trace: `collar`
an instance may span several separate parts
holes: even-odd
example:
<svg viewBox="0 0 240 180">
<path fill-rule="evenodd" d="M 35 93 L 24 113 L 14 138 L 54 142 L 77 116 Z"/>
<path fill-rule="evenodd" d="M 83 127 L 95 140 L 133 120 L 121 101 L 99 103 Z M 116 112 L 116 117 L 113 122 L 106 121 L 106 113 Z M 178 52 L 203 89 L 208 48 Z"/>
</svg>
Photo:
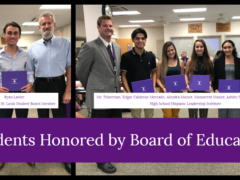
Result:
<svg viewBox="0 0 240 180">
<path fill-rule="evenodd" d="M 134 47 L 132 48 L 132 52 L 135 56 L 137 54 L 134 49 L 136 48 Z M 145 48 L 143 54 L 146 54 Z"/>
<path fill-rule="evenodd" d="M 46 41 L 42 38 L 42 42 L 44 43 L 53 42 L 56 37 L 53 35 L 52 37 L 48 42 Z"/>
<path fill-rule="evenodd" d="M 108 45 L 109 43 L 110 45 L 112 48 L 112 42 L 108 43 L 109 42 L 105 41 L 99 34 L 99 38 L 101 39 L 105 46 L 106 48 Z"/>
<path fill-rule="evenodd" d="M 5 50 L 6 46 L 6 45 L 0 50 L 0 54 L 6 52 Z M 17 46 L 18 50 L 17 52 L 21 52 L 22 50 L 23 49 L 18 47 L 20 46 Z"/>
</svg>

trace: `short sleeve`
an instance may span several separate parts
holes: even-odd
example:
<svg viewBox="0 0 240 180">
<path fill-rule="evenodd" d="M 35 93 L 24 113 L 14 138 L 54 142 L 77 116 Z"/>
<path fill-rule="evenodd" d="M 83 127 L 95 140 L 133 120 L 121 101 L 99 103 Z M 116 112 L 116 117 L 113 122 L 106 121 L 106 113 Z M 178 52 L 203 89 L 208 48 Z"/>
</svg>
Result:
<svg viewBox="0 0 240 180">
<path fill-rule="evenodd" d="M 66 67 L 67 67 L 71 66 L 71 43 L 68 39 L 67 42 L 67 55 L 66 59 L 67 57 Z"/>
<path fill-rule="evenodd" d="M 121 60 L 120 67 L 121 71 L 126 71 L 126 73 L 128 69 L 127 66 L 128 68 L 127 63 L 127 59 L 125 55 L 123 54 L 121 58 Z"/>
</svg>

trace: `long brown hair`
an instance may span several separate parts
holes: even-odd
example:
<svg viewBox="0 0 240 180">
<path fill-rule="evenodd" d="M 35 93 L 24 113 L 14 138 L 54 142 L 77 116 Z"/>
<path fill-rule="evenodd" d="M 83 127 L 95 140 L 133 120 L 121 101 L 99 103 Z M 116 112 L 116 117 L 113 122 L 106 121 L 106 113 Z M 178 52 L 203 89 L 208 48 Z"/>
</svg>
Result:
<svg viewBox="0 0 240 180">
<path fill-rule="evenodd" d="M 193 71 L 196 71 L 196 62 L 198 58 L 195 49 L 196 42 L 200 42 L 202 43 L 204 48 L 203 57 L 203 61 L 201 69 L 202 68 L 204 67 L 207 70 L 208 74 L 209 76 L 210 74 L 210 80 L 213 81 L 213 64 L 211 60 L 210 59 L 210 58 L 206 44 L 204 40 L 203 39 L 199 39 L 195 41 L 192 52 L 191 56 L 191 60 L 189 66 L 188 77 L 193 75 Z"/>
<path fill-rule="evenodd" d="M 178 59 L 178 57 L 175 45 L 170 41 L 166 42 L 163 46 L 162 51 L 162 58 L 160 70 L 160 79 L 161 83 L 165 86 L 164 78 L 167 74 L 168 64 L 168 60 L 167 51 L 168 47 L 173 46 L 173 47 L 175 50 L 175 54 L 174 59 Z"/>
</svg>

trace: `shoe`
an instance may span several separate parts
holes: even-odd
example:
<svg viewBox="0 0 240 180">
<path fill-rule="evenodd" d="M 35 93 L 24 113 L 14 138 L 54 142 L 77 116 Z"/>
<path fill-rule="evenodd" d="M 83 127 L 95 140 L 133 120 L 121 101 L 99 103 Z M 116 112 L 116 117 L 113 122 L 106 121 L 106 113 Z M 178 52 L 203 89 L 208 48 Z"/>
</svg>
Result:
<svg viewBox="0 0 240 180">
<path fill-rule="evenodd" d="M 115 173 L 116 172 L 116 168 L 110 163 L 99 163 L 98 162 L 97 167 L 103 171 L 103 172 L 111 174 L 111 173 Z"/>
<path fill-rule="evenodd" d="M 4 167 L 5 163 L 0 163 L 0 170 Z"/>
<path fill-rule="evenodd" d="M 70 174 L 71 174 L 71 163 L 64 163 L 66 171 Z"/>
<path fill-rule="evenodd" d="M 26 163 L 31 167 L 35 167 L 35 163 Z"/>
</svg>

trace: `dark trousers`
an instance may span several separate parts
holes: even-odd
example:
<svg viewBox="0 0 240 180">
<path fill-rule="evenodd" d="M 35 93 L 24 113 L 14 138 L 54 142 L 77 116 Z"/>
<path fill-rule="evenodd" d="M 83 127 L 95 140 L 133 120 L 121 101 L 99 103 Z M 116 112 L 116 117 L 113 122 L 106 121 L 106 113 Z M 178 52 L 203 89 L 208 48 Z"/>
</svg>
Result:
<svg viewBox="0 0 240 180">
<path fill-rule="evenodd" d="M 104 110 L 92 109 L 91 116 L 91 118 L 122 118 L 122 109 L 110 109 Z"/>
<path fill-rule="evenodd" d="M 198 118 L 198 109 L 188 109 L 189 113 L 189 118 Z M 202 118 L 207 118 L 208 114 L 208 109 L 199 109 L 199 117 Z M 207 93 L 209 92 L 201 91 L 194 91 L 190 92 L 187 93 Z"/>
<path fill-rule="evenodd" d="M 92 109 L 91 116 L 91 118 L 122 118 L 122 109 L 116 109 L 100 110 Z M 99 162 L 96 163 L 100 165 L 104 164 L 102 161 L 101 163 Z"/>
<path fill-rule="evenodd" d="M 13 109 L 0 109 L 0 118 L 10 118 L 12 117 Z M 28 109 L 15 109 L 17 119 L 18 118 L 27 118 L 28 116 Z"/>
<path fill-rule="evenodd" d="M 63 99 L 63 97 L 66 87 L 64 76 L 62 76 L 61 79 L 55 79 L 48 82 L 43 79 L 40 78 L 36 78 L 35 85 L 35 92 L 46 93 L 58 93 L 58 99 L 59 105 L 58 109 L 52 109 L 52 113 L 54 118 L 66 118 L 67 116 L 66 104 L 62 103 Z M 37 109 L 39 118 L 49 118 L 49 109 Z"/>
<path fill-rule="evenodd" d="M 10 118 L 12 117 L 13 109 L 0 109 L 0 118 Z M 28 109 L 15 109 L 17 119 L 18 118 L 27 118 L 28 116 Z M 11 91 L 8 93 L 24 93 L 26 92 L 16 91 Z"/>
</svg>

